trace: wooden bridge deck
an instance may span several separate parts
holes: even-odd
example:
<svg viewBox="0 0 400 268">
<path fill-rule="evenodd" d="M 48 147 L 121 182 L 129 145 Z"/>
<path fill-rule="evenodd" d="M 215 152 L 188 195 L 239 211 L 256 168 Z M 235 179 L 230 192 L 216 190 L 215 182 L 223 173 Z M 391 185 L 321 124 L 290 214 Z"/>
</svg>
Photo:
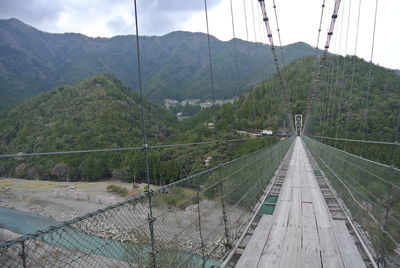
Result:
<svg viewBox="0 0 400 268">
<path fill-rule="evenodd" d="M 365 266 L 353 239 L 346 226 L 344 220 L 334 220 L 323 197 L 301 139 L 297 138 L 294 145 L 293 153 L 288 172 L 281 190 L 276 208 L 273 215 L 263 215 L 256 229 L 238 262 L 236 267 L 288 267 L 292 268 L 301 267 L 307 268 L 312 267 L 349 267 L 356 268 Z"/>
</svg>

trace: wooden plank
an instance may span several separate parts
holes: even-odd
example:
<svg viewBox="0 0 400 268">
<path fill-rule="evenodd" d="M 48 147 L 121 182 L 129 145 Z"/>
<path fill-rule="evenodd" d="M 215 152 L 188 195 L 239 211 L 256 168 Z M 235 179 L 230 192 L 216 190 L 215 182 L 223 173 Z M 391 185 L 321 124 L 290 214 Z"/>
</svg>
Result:
<svg viewBox="0 0 400 268">
<path fill-rule="evenodd" d="M 280 192 L 278 202 L 279 204 L 279 201 L 290 201 L 291 199 L 292 194 L 293 176 L 293 169 L 289 167 L 286 178 L 285 179 Z"/>
<path fill-rule="evenodd" d="M 310 188 L 313 198 L 313 202 L 315 217 L 316 218 L 319 237 L 320 244 L 320 248 L 322 256 L 323 267 L 325 268 L 336 267 L 344 267 L 343 261 L 342 261 L 339 250 L 332 228 L 330 220 L 331 216 L 329 212 L 319 188 L 313 187 Z M 314 180 L 316 184 L 316 180 L 314 176 Z"/>
<path fill-rule="evenodd" d="M 293 156 L 289 163 L 288 172 L 281 190 L 276 208 L 273 216 L 269 215 L 262 216 L 270 218 L 259 224 L 260 228 L 255 231 L 236 267 L 305 267 L 329 268 L 334 267 L 365 267 L 360 255 L 343 221 L 335 222 L 332 218 L 319 187 L 302 143 L 297 137 L 294 147 Z"/>
<path fill-rule="evenodd" d="M 302 202 L 312 203 L 312 198 L 310 190 L 310 186 L 307 177 L 307 173 L 305 172 L 301 174 L 301 194 Z"/>
<path fill-rule="evenodd" d="M 293 183 L 292 187 L 299 188 L 300 188 L 301 184 L 301 172 L 299 171 L 295 171 L 294 170 L 292 179 Z"/>
<path fill-rule="evenodd" d="M 321 267 L 320 251 L 319 240 L 318 234 L 313 205 L 310 203 L 302 203 L 302 237 L 301 260 L 301 267 L 304 268 L 313 267 L 317 268 Z"/>
<path fill-rule="evenodd" d="M 256 267 L 260 259 L 270 231 L 273 221 L 273 216 L 269 215 L 263 215 L 254 232 L 243 253 L 235 267 L 242 268 L 252 268 Z"/>
<path fill-rule="evenodd" d="M 289 215 L 287 230 L 280 260 L 279 267 L 284 268 L 300 268 L 300 264 L 301 242 L 301 224 L 302 220 L 301 205 L 301 192 L 300 188 L 293 188 L 292 197 Z"/>
<path fill-rule="evenodd" d="M 332 224 L 333 228 L 339 248 L 344 264 L 346 268 L 365 268 L 366 266 L 362 259 L 360 254 L 346 226 L 344 221 L 336 221 L 334 220 Z"/>
<path fill-rule="evenodd" d="M 276 267 L 279 265 L 282 248 L 285 239 L 288 219 L 289 214 L 290 202 L 288 201 L 282 201 L 277 212 L 276 210 L 276 218 L 273 224 L 271 231 L 259 262 L 257 267 Z"/>
</svg>

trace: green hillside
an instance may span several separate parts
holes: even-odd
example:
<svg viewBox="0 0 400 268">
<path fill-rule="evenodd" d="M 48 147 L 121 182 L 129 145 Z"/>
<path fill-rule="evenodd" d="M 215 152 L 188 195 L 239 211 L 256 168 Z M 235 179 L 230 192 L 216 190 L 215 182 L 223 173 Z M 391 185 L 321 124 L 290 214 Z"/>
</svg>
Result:
<svg viewBox="0 0 400 268">
<path fill-rule="evenodd" d="M 104 74 L 92 77 L 74 86 L 62 86 L 41 94 L 0 113 L 0 154 L 65 151 L 90 149 L 141 146 L 143 142 L 140 117 L 140 101 L 137 94 L 113 76 Z M 0 176 L 21 177 L 31 179 L 37 178 L 58 180 L 62 179 L 81 180 L 117 179 L 130 181 L 145 179 L 144 156 L 143 151 L 128 151 L 124 152 L 98 153 L 39 157 L 32 157 L 21 159 L 1 159 L 0 164 Z M 157 183 L 167 183 L 205 169 L 204 160 L 209 156 L 214 157 L 209 166 L 214 166 L 263 147 L 275 141 L 274 139 L 261 139 L 263 140 L 241 142 L 228 144 L 216 144 L 186 148 L 152 149 L 149 153 L 151 178 Z M 201 124 L 184 132 L 184 126 L 179 126 L 175 116 L 146 100 L 144 110 L 147 136 L 151 145 L 160 144 L 183 143 L 213 140 L 217 138 L 226 139 L 240 137 L 231 129 L 225 129 L 217 132 L 207 127 L 207 124 Z"/>
<path fill-rule="evenodd" d="M 0 130 L 0 137 L 1 143 L 0 154 L 19 151 L 26 153 L 34 152 L 90 149 L 116 147 L 126 147 L 141 144 L 140 100 L 137 94 L 111 75 L 100 75 L 88 79 L 74 86 L 62 86 L 28 100 L 6 111 L 1 112 Z M 176 119 L 157 106 L 145 101 L 145 117 L 148 128 L 147 134 L 151 140 L 163 141 L 175 134 Z"/>
<path fill-rule="evenodd" d="M 308 134 L 323 136 L 336 137 L 345 137 L 347 128 L 347 138 L 354 139 L 361 139 L 364 134 L 364 121 L 367 114 L 365 140 L 394 141 L 396 132 L 397 120 L 400 104 L 400 77 L 392 70 L 373 64 L 370 92 L 368 99 L 368 113 L 366 106 L 369 63 L 356 57 L 347 57 L 335 56 L 330 59 L 322 73 L 320 90 L 316 95 L 307 130 Z M 216 111 L 217 128 L 224 129 L 234 128 L 239 130 L 254 129 L 282 129 L 284 119 L 288 127 L 288 120 L 284 113 L 284 103 L 277 77 L 273 75 L 271 79 L 255 87 L 248 93 L 244 94 L 233 104 L 228 104 L 221 107 Z M 307 105 L 313 78 L 312 74 L 315 69 L 315 57 L 309 56 L 295 61 L 286 67 L 283 71 L 290 97 L 290 109 L 292 114 L 299 113 L 307 117 Z M 394 149 L 388 145 L 389 154 L 380 145 L 374 146 L 369 145 L 360 152 L 360 144 L 337 142 L 325 140 L 329 144 L 336 145 L 356 154 L 362 153 L 367 158 L 391 164 Z M 188 128 L 192 128 L 202 122 L 211 121 L 214 113 L 209 110 L 203 110 L 186 122 Z M 351 88 L 353 61 L 354 67 L 353 88 Z M 342 73 L 343 60 L 345 60 L 345 73 Z M 399 159 L 396 164 L 400 166 Z M 342 87 L 342 78 L 344 82 Z"/>
<path fill-rule="evenodd" d="M 137 90 L 138 80 L 135 41 L 134 36 L 118 36 L 111 38 L 92 38 L 76 33 L 53 34 L 40 31 L 16 19 L 0 20 L 0 110 L 18 103 L 22 100 L 60 85 L 74 84 L 94 75 L 102 73 L 111 73 L 134 89 Z M 141 36 L 140 40 L 144 85 L 144 94 L 151 100 L 160 104 L 165 97 L 181 100 L 187 98 L 196 98 L 207 99 L 211 98 L 207 41 L 206 34 L 179 31 L 160 36 Z M 211 36 L 211 47 L 212 51 L 216 98 L 224 99 L 234 96 L 238 96 L 274 73 L 273 63 L 269 46 L 236 39 L 238 63 L 238 69 L 235 68 L 234 45 L 232 40 L 224 42 Z M 284 47 L 284 52 L 288 63 L 294 60 L 314 53 L 314 48 L 304 43 L 296 43 Z"/>
</svg>

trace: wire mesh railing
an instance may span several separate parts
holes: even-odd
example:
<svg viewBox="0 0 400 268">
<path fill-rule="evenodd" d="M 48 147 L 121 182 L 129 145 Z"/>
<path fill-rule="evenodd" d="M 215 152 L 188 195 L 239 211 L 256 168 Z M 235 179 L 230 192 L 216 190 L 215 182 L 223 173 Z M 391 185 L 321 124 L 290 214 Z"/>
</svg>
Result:
<svg viewBox="0 0 400 268">
<path fill-rule="evenodd" d="M 400 263 L 400 170 L 396 168 L 369 160 L 332 147 L 305 136 L 304 141 L 308 148 L 334 188 L 337 194 L 344 202 L 350 211 L 353 218 L 365 230 L 369 237 L 377 254 L 377 262 L 387 267 L 399 267 Z"/>
<path fill-rule="evenodd" d="M 156 190 L 150 190 L 133 198 L 96 211 L 49 228 L 0 245 L 0 262 L 2 267 L 154 267 L 209 267 L 223 257 L 240 236 L 246 224 L 254 212 L 254 208 L 291 145 L 293 138 L 288 138 L 268 147 L 248 155 L 191 176 Z M 154 237 L 154 248 L 151 242 L 151 237 Z"/>
</svg>

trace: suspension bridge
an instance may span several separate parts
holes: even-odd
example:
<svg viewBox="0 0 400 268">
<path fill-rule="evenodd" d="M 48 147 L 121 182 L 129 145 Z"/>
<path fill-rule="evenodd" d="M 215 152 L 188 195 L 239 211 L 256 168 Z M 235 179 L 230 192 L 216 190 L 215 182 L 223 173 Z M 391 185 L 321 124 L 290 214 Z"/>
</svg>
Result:
<svg viewBox="0 0 400 268">
<path fill-rule="evenodd" d="M 105 153 L 132 150 L 142 151 L 144 155 L 148 186 L 146 193 L 127 200 L 5 243 L 0 244 L 0 263 L 2 267 L 400 267 L 400 215 L 398 210 L 400 199 L 400 170 L 393 165 L 397 157 L 397 137 L 399 126 L 396 126 L 396 141 L 374 141 L 365 139 L 366 121 L 364 121 L 362 139 L 348 139 L 346 122 L 345 136 L 339 136 L 338 123 L 335 135 L 322 135 L 333 131 L 323 131 L 322 119 L 314 115 L 317 108 L 323 110 L 324 119 L 334 114 L 327 101 L 324 106 L 315 108 L 314 103 L 329 85 L 329 80 L 324 77 L 331 56 L 328 52 L 340 11 L 341 0 L 335 0 L 329 12 L 329 25 L 323 52 L 318 49 L 326 4 L 323 0 L 316 47 L 315 68 L 304 123 L 302 114 L 294 115 L 290 105 L 289 90 L 285 79 L 285 66 L 275 0 L 273 6 L 280 47 L 274 46 L 272 27 L 266 0 L 252 1 L 259 4 L 270 47 L 283 100 L 281 113 L 290 121 L 293 135 L 263 149 L 156 189 L 152 188 L 147 155 L 149 150 L 177 147 L 201 146 L 206 144 L 240 142 L 240 140 L 219 140 L 186 144 L 148 145 L 142 97 L 141 117 L 143 134 L 143 146 L 135 147 L 62 152 L 15 154 L 0 155 L 0 159 L 49 156 L 67 154 Z M 391 165 L 380 163 L 346 151 L 345 142 L 381 146 L 390 146 L 394 159 Z M 207 1 L 204 1 L 207 29 L 210 70 L 210 85 L 214 102 L 214 84 L 211 47 L 209 33 Z M 135 0 L 136 42 L 140 95 L 142 96 L 139 32 L 138 25 L 137 6 Z M 350 113 L 350 106 L 339 103 L 337 110 Z M 368 77 L 368 93 L 371 86 L 372 52 Z M 190 190 L 194 195 L 182 196 L 182 190 Z M 231 7 L 233 36 L 235 35 L 232 2 Z M 339 73 L 333 64 L 333 72 L 340 81 Z M 368 184 L 374 184 L 376 191 L 369 189 Z"/>
</svg>

